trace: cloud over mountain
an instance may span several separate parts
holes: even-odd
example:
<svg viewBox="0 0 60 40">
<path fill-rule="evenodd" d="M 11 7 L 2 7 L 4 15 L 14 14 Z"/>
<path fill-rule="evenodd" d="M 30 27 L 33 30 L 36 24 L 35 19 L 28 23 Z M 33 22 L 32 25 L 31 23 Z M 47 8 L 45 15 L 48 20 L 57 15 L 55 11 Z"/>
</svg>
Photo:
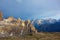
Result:
<svg viewBox="0 0 60 40">
<path fill-rule="evenodd" d="M 60 32 L 60 20 L 52 19 L 40 19 L 38 20 L 39 19 L 32 21 L 34 23 L 32 23 L 39 32 L 41 31 L 50 32 Z"/>
</svg>

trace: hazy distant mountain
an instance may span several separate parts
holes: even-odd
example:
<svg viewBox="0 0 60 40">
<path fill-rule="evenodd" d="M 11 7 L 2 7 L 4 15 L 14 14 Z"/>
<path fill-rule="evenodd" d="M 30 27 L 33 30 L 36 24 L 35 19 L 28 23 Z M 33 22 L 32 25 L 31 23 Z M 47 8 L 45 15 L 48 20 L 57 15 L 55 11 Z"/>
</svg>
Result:
<svg viewBox="0 0 60 40">
<path fill-rule="evenodd" d="M 53 19 L 49 18 L 51 19 L 37 19 L 32 21 L 32 23 L 40 33 L 40 31 L 53 32 L 60 32 L 60 20 Z"/>
</svg>

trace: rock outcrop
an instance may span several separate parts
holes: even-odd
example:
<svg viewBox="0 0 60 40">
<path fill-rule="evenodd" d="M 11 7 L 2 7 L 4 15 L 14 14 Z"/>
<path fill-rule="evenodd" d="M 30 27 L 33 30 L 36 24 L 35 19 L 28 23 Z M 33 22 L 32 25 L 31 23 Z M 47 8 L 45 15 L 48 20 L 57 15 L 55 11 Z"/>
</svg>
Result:
<svg viewBox="0 0 60 40">
<path fill-rule="evenodd" d="M 35 27 L 33 26 L 30 20 L 21 20 L 20 18 L 16 19 L 14 17 L 11 16 L 6 19 L 3 20 L 2 12 L 0 12 L 0 25 L 1 27 L 0 27 L 0 32 L 1 34 L 5 34 L 6 33 L 10 35 L 10 34 L 12 35 L 13 34 L 13 35 L 25 35 L 25 34 L 32 34 L 32 33 L 36 33 L 36 30 Z M 11 33 L 13 33 L 11 34 Z"/>
<path fill-rule="evenodd" d="M 13 17 L 12 16 L 8 17 L 8 20 L 7 18 L 8 22 L 12 22 L 13 23 L 17 21 L 18 20 Z"/>
<path fill-rule="evenodd" d="M 17 20 L 17 23 L 21 23 L 21 19 L 19 17 Z"/>
<path fill-rule="evenodd" d="M 26 19 L 25 24 L 27 28 L 27 30 L 26 30 L 28 34 L 32 33 L 36 33 L 37 30 L 35 28 L 32 24 L 30 20 L 27 20 Z"/>
</svg>

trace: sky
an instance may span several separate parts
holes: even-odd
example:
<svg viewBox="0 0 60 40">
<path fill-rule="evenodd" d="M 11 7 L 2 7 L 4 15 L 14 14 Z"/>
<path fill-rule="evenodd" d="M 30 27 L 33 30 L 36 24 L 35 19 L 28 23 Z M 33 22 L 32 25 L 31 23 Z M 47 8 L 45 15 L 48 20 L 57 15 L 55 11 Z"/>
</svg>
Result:
<svg viewBox="0 0 60 40">
<path fill-rule="evenodd" d="M 0 10 L 2 11 L 4 18 L 6 18 L 10 16 L 12 16 L 16 18 L 19 18 L 20 16 L 20 18 L 25 20 L 28 19 L 35 19 L 48 18 L 52 18 L 59 19 L 60 17 L 60 0 L 0 0 Z"/>
</svg>

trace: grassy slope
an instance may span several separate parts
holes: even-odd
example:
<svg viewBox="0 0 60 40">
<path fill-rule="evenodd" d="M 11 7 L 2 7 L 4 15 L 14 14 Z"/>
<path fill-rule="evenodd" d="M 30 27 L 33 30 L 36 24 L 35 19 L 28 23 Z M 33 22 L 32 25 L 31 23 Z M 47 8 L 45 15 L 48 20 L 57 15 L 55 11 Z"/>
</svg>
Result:
<svg viewBox="0 0 60 40">
<path fill-rule="evenodd" d="M 60 40 L 60 32 L 56 32 L 52 33 L 44 32 L 45 33 L 41 32 L 39 33 L 31 35 L 33 36 L 28 35 L 17 37 L 18 36 L 14 37 L 8 37 L 0 38 L 0 40 Z"/>
</svg>

